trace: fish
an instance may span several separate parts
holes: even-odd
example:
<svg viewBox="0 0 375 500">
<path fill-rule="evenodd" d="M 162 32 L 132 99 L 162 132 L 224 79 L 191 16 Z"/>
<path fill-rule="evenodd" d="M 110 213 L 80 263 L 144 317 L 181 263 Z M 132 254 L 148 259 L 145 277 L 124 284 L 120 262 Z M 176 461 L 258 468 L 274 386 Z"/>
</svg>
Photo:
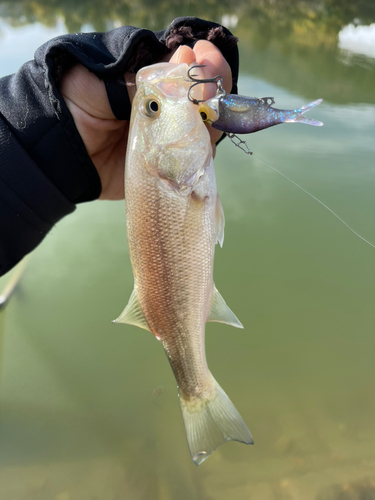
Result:
<svg viewBox="0 0 375 500">
<path fill-rule="evenodd" d="M 179 399 L 190 454 L 195 464 L 200 465 L 219 445 L 231 440 L 252 445 L 253 440 L 244 420 L 208 368 L 205 351 L 205 325 L 207 321 L 217 321 L 243 329 L 242 324 L 228 306 L 214 285 L 213 268 L 216 243 L 223 244 L 224 234 L 224 213 L 217 191 L 210 138 L 197 107 L 187 97 L 190 84 L 187 78 L 188 64 L 160 63 L 140 69 L 136 78 L 137 91 L 132 106 L 125 171 L 125 197 L 128 245 L 134 280 L 134 289 L 127 305 L 115 322 L 134 325 L 150 331 L 162 345 L 177 382 Z"/>
<path fill-rule="evenodd" d="M 273 108 L 274 101 L 274 97 L 263 97 L 257 98 L 231 94 L 227 94 L 223 91 L 218 91 L 216 96 L 200 104 L 199 109 L 203 120 L 208 123 L 214 128 L 230 134 L 244 134 L 253 133 L 283 123 L 300 123 L 315 126 L 323 126 L 322 122 L 304 116 L 304 113 L 315 107 L 321 103 L 322 99 L 316 100 L 298 109 L 288 110 Z"/>
</svg>

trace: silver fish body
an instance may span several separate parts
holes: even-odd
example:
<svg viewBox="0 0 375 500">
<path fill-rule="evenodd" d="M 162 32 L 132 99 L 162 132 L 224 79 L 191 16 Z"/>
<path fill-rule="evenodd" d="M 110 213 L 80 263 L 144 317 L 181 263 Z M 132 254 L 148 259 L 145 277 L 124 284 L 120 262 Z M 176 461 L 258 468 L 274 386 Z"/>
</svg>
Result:
<svg viewBox="0 0 375 500">
<path fill-rule="evenodd" d="M 139 70 L 137 77 L 137 92 L 133 103 L 125 171 L 125 193 L 129 250 L 134 276 L 134 290 L 128 304 L 116 322 L 133 324 L 151 331 L 162 344 L 178 384 L 180 401 L 189 448 L 194 462 L 199 465 L 221 443 L 231 439 L 252 444 L 251 435 L 239 414 L 208 369 L 205 353 L 205 323 L 210 320 L 225 322 L 238 327 L 243 327 L 214 287 L 213 268 L 215 244 L 223 241 L 224 218 L 217 192 L 209 135 L 197 108 L 187 98 L 189 83 L 186 78 L 188 66 L 162 63 Z"/>
</svg>

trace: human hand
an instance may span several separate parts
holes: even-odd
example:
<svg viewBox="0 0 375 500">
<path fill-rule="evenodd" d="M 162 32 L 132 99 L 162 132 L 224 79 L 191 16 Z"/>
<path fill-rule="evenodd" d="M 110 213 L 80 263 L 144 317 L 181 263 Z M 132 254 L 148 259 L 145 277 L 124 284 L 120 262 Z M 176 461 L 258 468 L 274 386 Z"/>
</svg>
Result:
<svg viewBox="0 0 375 500">
<path fill-rule="evenodd" d="M 116 119 L 109 104 L 104 82 L 98 78 L 81 65 L 74 65 L 63 77 L 60 90 L 70 112 L 88 153 L 100 176 L 102 187 L 101 199 L 117 200 L 124 198 L 124 173 L 127 142 L 129 127 L 129 121 L 121 121 Z M 173 55 L 166 58 L 172 63 L 195 63 L 206 66 L 203 70 L 204 78 L 211 78 L 220 74 L 224 80 L 223 85 L 226 91 L 230 92 L 232 84 L 231 71 L 229 65 L 217 47 L 207 40 L 199 40 L 192 49 L 187 46 L 180 46 Z M 134 74 L 127 73 L 125 77 L 129 96 L 131 103 L 136 91 Z M 216 84 L 203 84 L 203 96 L 205 100 L 214 96 L 216 92 Z M 212 145 L 215 153 L 215 144 L 223 132 L 214 129 L 208 125 Z"/>
</svg>

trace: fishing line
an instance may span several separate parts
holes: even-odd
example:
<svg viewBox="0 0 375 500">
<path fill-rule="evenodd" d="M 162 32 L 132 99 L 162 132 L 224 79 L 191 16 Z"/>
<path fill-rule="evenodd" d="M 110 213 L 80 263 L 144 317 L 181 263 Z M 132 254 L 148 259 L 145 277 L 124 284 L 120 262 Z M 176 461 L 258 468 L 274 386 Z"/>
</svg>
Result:
<svg viewBox="0 0 375 500">
<path fill-rule="evenodd" d="M 246 142 L 241 139 L 233 133 L 226 133 L 226 134 L 234 145 L 240 149 L 246 154 L 254 156 L 256 158 L 290 182 L 317 202 L 321 205 L 327 210 L 335 217 L 355 235 L 373 248 L 375 249 L 375 245 L 366 239 L 358 233 L 337 214 L 333 210 L 320 200 L 296 182 L 280 171 L 253 153 L 249 148 Z"/>
<path fill-rule="evenodd" d="M 296 182 L 280 171 L 253 153 L 251 153 L 252 155 L 273 170 L 279 174 L 286 179 L 321 205 L 340 221 L 343 224 L 355 235 L 373 248 L 375 249 L 375 245 L 366 239 L 358 233 L 348 224 L 336 213 L 329 207 L 324 203 L 308 191 Z"/>
</svg>

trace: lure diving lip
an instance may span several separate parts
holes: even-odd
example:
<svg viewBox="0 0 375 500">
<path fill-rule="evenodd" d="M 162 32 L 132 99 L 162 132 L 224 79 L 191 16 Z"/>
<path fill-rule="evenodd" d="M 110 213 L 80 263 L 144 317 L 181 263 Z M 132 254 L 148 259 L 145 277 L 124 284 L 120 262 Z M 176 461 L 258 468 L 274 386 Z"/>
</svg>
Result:
<svg viewBox="0 0 375 500">
<path fill-rule="evenodd" d="M 203 120 L 214 128 L 229 134 L 245 134 L 252 133 L 283 123 L 302 123 L 315 126 L 322 126 L 324 123 L 304 116 L 304 113 L 320 104 L 322 99 L 314 101 L 298 109 L 288 110 L 273 108 L 274 101 L 274 97 L 249 97 L 226 93 L 222 86 L 222 77 L 219 75 L 211 79 L 198 79 L 190 73 L 193 68 L 188 71 L 188 77 L 193 84 L 189 89 L 188 98 L 195 104 L 199 105 L 199 110 Z M 207 82 L 216 83 L 218 88 L 215 97 L 205 101 L 199 101 L 193 98 L 190 93 L 193 87 L 201 83 L 209 83 Z"/>
</svg>

